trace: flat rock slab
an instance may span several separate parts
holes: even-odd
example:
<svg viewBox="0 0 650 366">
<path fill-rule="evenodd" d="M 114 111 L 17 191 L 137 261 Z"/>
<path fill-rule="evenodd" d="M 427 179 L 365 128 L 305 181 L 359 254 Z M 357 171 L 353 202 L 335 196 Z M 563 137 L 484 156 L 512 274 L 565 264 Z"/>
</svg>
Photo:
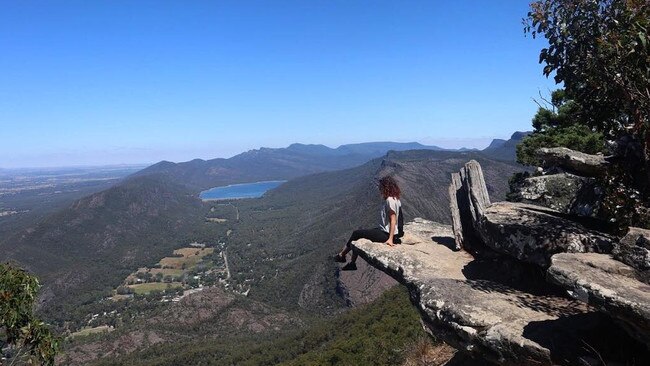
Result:
<svg viewBox="0 0 650 366">
<path fill-rule="evenodd" d="M 587 252 L 595 252 L 604 253 L 611 252 L 613 245 L 612 238 L 604 234 L 588 229 L 577 223 L 563 218 L 559 212 L 543 207 L 519 203 L 507 202 L 497 202 L 486 208 L 477 225 L 478 234 L 487 246 L 499 252 L 513 257 L 519 260 L 547 268 L 550 264 L 550 259 L 554 254 L 562 252 L 580 253 Z"/>
<path fill-rule="evenodd" d="M 588 337 L 603 315 L 586 304 L 553 294 L 527 292 L 525 284 L 515 284 L 503 279 L 508 277 L 508 271 L 496 259 L 477 260 L 464 251 L 458 252 L 453 251 L 455 243 L 451 227 L 420 219 L 405 225 L 409 245 L 388 246 L 363 240 L 352 243 L 359 255 L 372 265 L 384 271 L 409 288 L 412 302 L 419 310 L 424 322 L 431 331 L 457 349 L 468 351 L 494 363 L 510 365 L 532 365 L 571 364 L 581 357 L 584 347 L 580 342 Z"/>
<path fill-rule="evenodd" d="M 614 259 L 610 255 L 590 253 L 574 254 L 564 253 L 553 256 L 551 266 L 547 272 L 548 279 L 553 282 L 567 289 L 572 296 L 583 301 L 595 306 L 620 321 L 628 333 L 650 347 L 650 286 L 634 278 L 635 269 Z"/>
</svg>

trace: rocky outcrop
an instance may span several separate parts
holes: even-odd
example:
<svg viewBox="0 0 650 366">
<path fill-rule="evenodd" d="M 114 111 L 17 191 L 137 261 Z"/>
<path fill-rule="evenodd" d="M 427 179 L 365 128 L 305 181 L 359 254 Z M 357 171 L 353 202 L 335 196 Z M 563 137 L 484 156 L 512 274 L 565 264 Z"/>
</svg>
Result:
<svg viewBox="0 0 650 366">
<path fill-rule="evenodd" d="M 499 202 L 489 205 L 489 198 L 484 197 L 485 184 L 481 177 L 480 166 L 475 162 L 469 162 L 460 172 L 460 185 L 453 176 L 450 191 L 450 199 L 468 196 L 465 204 L 458 198 L 456 208 L 452 203 L 452 213 L 454 236 L 458 241 L 457 231 L 462 232 L 461 240 L 465 247 L 482 245 L 525 263 L 529 263 L 548 270 L 547 277 L 549 281 L 564 288 L 576 298 L 597 306 L 600 310 L 624 324 L 626 329 L 637 339 L 649 345 L 650 320 L 644 306 L 650 306 L 650 298 L 642 295 L 650 289 L 647 284 L 650 271 L 650 231 L 634 228 L 620 242 L 610 235 L 586 228 L 575 220 L 574 212 L 582 207 L 587 212 L 586 204 L 576 202 L 593 202 L 599 193 L 586 194 L 584 190 L 597 190 L 596 179 L 565 173 L 529 178 L 520 187 L 518 194 L 529 201 L 542 202 L 542 206 L 512 202 Z M 588 171 L 585 166 L 601 166 L 599 159 L 572 154 L 564 160 L 557 158 L 555 162 L 571 163 L 575 170 Z M 568 149 L 546 149 L 548 153 L 558 154 Z M 467 237 L 474 237 L 469 246 Z"/>
<path fill-rule="evenodd" d="M 558 206 L 563 212 L 544 206 L 510 202 L 491 203 L 480 165 L 475 161 L 470 161 L 457 173 L 453 173 L 449 191 L 452 225 L 447 226 L 419 219 L 406 225 L 404 244 L 394 248 L 364 240 L 353 243 L 354 248 L 367 262 L 385 272 L 409 288 L 412 301 L 420 311 L 424 323 L 429 331 L 458 349 L 493 363 L 509 365 L 596 364 L 625 363 L 645 364 L 650 362 L 647 345 L 650 337 L 650 286 L 637 280 L 640 269 L 647 265 L 648 233 L 632 230 L 622 245 L 609 235 L 586 227 L 574 219 L 569 208 L 576 203 L 575 197 L 570 197 L 595 180 L 564 173 L 552 178 L 541 178 L 545 195 L 553 178 L 558 187 L 567 182 L 575 182 L 577 187 L 569 187 L 566 200 Z M 610 254 L 616 242 L 618 256 L 635 264 L 636 269 L 614 260 Z M 583 218 L 583 222 L 601 222 Z M 529 199 L 536 192 L 531 189 Z M 565 288 L 574 299 L 566 295 Z"/>
<path fill-rule="evenodd" d="M 498 252 L 511 256 L 519 260 L 545 268 L 549 267 L 551 257 L 557 253 L 566 252 L 577 253 L 590 252 L 609 253 L 612 249 L 612 238 L 606 235 L 586 228 L 579 224 L 561 217 L 554 210 L 520 203 L 498 202 L 485 209 L 484 213 L 477 223 L 477 231 L 484 244 Z"/>
<path fill-rule="evenodd" d="M 630 227 L 628 233 L 615 246 L 613 253 L 614 258 L 633 267 L 638 270 L 645 271 L 650 270 L 650 230 L 643 229 L 634 227 Z"/>
<path fill-rule="evenodd" d="M 463 192 L 467 194 L 470 212 L 473 222 L 477 222 L 482 215 L 486 207 L 490 206 L 491 203 L 480 164 L 474 160 L 470 160 L 460 171 L 460 175 L 461 183 L 464 189 Z"/>
<path fill-rule="evenodd" d="M 650 286 L 639 282 L 635 277 L 635 269 L 621 262 L 614 260 L 611 256 L 591 253 L 575 254 L 556 254 L 552 259 L 552 264 L 547 273 L 549 280 L 567 289 L 572 296 L 597 307 L 619 321 L 630 334 L 645 344 L 650 348 Z"/>
<path fill-rule="evenodd" d="M 603 333 L 607 318 L 585 304 L 558 295 L 528 282 L 532 276 L 513 276 L 512 264 L 516 262 L 503 258 L 478 259 L 464 251 L 452 251 L 455 245 L 451 227 L 420 219 L 416 220 L 405 227 L 412 244 L 393 247 L 362 240 L 353 243 L 354 248 L 367 262 L 389 274 L 409 289 L 413 304 L 418 308 L 428 331 L 460 350 L 472 354 L 481 359 L 502 365 L 532 365 L 581 364 L 592 355 L 582 342 L 587 342 L 607 359 L 607 354 L 598 342 L 598 335 Z"/>
<path fill-rule="evenodd" d="M 454 202 L 454 192 L 457 203 L 456 207 L 452 206 L 452 225 L 457 246 L 467 246 L 467 236 L 477 239 L 484 245 L 496 251 L 526 262 L 546 268 L 550 265 L 550 259 L 553 254 L 563 252 L 612 252 L 612 239 L 608 236 L 588 229 L 577 223 L 566 219 L 557 211 L 544 207 L 508 202 L 490 203 L 485 182 L 479 164 L 475 161 L 469 161 L 460 172 L 460 189 L 457 180 L 452 175 L 452 184 L 450 188 L 450 200 Z"/>
<path fill-rule="evenodd" d="M 542 168 L 560 168 L 568 172 L 574 173 L 578 175 L 590 177 L 602 176 L 605 172 L 607 165 L 604 155 L 593 155 L 587 154 L 562 147 L 555 148 L 542 148 L 538 149 L 537 154 L 542 163 Z"/>
<path fill-rule="evenodd" d="M 510 200 L 542 206 L 550 208 L 562 213 L 579 216 L 594 217 L 598 214 L 602 203 L 602 199 L 603 191 L 597 182 L 595 178 L 579 176 L 567 173 L 556 174 L 527 177 L 516 183 L 510 196 Z"/>
<path fill-rule="evenodd" d="M 615 259 L 624 263 L 632 267 L 636 270 L 635 274 L 638 279 L 643 282 L 650 285 L 650 230 L 633 227 L 630 227 L 628 232 L 619 242 L 615 244 L 612 254 Z"/>
</svg>

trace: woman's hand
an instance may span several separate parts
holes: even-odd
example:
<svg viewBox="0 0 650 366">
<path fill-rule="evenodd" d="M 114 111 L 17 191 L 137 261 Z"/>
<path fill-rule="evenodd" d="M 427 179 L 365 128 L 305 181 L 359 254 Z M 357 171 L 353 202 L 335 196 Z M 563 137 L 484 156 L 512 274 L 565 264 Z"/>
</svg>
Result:
<svg viewBox="0 0 650 366">
<path fill-rule="evenodd" d="M 392 247 L 393 246 L 395 246 L 395 244 L 394 244 L 392 239 L 390 239 L 386 241 L 385 244 Z"/>
</svg>

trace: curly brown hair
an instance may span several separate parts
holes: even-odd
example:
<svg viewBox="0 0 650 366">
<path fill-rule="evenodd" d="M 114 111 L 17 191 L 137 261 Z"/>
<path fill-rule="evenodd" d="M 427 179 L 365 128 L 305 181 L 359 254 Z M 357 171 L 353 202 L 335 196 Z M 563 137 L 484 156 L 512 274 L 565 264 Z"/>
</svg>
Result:
<svg viewBox="0 0 650 366">
<path fill-rule="evenodd" d="M 385 176 L 379 180 L 379 189 L 382 195 L 385 199 L 389 197 L 394 197 L 398 199 L 400 198 L 401 192 L 399 187 L 396 181 L 393 177 L 389 176 Z"/>
</svg>

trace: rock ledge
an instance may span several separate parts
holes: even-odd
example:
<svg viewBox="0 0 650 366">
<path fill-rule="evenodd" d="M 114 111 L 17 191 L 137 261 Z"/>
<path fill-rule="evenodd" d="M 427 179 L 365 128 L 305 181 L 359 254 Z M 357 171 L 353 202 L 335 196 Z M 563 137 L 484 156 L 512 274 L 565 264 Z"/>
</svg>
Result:
<svg viewBox="0 0 650 366">
<path fill-rule="evenodd" d="M 394 248 L 362 239 L 352 244 L 362 258 L 408 287 L 413 304 L 418 308 L 429 331 L 458 349 L 469 352 L 491 362 L 507 365 L 546 365 L 575 362 L 584 355 L 577 344 L 583 339 L 587 339 L 603 316 L 596 310 L 583 303 L 550 293 L 526 291 L 530 286 L 511 280 L 507 268 L 494 258 L 480 260 L 463 251 L 453 251 L 455 244 L 451 227 L 420 219 L 406 225 L 404 243 Z"/>
</svg>

